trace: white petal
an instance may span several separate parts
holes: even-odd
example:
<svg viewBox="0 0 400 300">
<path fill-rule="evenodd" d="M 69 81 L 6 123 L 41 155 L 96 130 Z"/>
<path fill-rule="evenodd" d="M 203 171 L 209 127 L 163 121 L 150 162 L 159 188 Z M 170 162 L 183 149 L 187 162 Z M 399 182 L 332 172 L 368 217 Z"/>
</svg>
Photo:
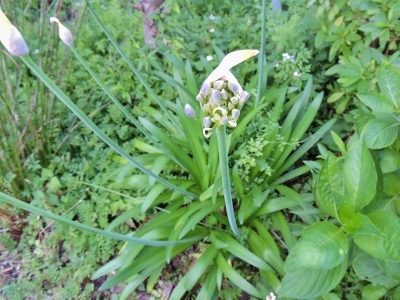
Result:
<svg viewBox="0 0 400 300">
<path fill-rule="evenodd" d="M 219 66 L 220 67 L 224 69 L 228 70 L 242 62 L 258 54 L 260 50 L 252 50 L 248 49 L 246 50 L 240 50 L 234 51 L 226 55 L 221 62 Z"/>
</svg>

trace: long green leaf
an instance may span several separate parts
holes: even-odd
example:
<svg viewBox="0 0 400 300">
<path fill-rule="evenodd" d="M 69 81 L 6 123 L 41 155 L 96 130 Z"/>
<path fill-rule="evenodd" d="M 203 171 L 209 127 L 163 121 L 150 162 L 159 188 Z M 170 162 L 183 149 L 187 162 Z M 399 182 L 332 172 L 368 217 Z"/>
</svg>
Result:
<svg viewBox="0 0 400 300">
<path fill-rule="evenodd" d="M 45 210 L 38 208 L 32 205 L 19 200 L 13 197 L 0 192 L 0 201 L 8 203 L 16 207 L 26 210 L 43 217 L 52 219 L 72 226 L 79 229 L 91 232 L 107 237 L 119 240 L 131 242 L 139 244 L 143 244 L 153 246 L 166 246 L 178 244 L 183 244 L 192 243 L 202 238 L 203 237 L 197 236 L 188 239 L 177 241 L 155 241 L 132 237 L 108 231 L 103 230 L 74 221 L 66 218 Z"/>
<path fill-rule="evenodd" d="M 147 169 L 142 165 L 138 163 L 116 143 L 110 138 L 91 121 L 61 90 L 39 67 L 35 64 L 29 56 L 21 56 L 21 58 L 24 62 L 39 79 L 80 119 L 87 126 L 102 140 L 109 146 L 135 166 L 140 170 L 145 173 L 155 178 L 159 182 L 172 189 L 180 191 L 181 193 L 197 200 L 198 196 L 172 184 L 166 180 L 156 175 Z"/>
<path fill-rule="evenodd" d="M 226 135 L 226 125 L 217 128 L 216 130 L 218 145 L 220 163 L 222 179 L 224 194 L 225 203 L 227 215 L 229 222 L 231 228 L 235 235 L 239 235 L 239 230 L 236 223 L 234 210 L 233 205 L 230 182 L 229 166 L 228 161 L 228 141 Z"/>
</svg>

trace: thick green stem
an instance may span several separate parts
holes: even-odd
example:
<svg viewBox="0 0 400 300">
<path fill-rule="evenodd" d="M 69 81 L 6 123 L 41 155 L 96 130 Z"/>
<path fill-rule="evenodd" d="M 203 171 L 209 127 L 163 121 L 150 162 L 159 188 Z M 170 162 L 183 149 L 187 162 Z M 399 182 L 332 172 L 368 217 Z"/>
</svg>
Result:
<svg viewBox="0 0 400 300">
<path fill-rule="evenodd" d="M 219 126 L 216 130 L 218 144 L 219 154 L 219 159 L 221 170 L 222 182 L 223 186 L 225 203 L 228 220 L 231 228 L 235 235 L 239 235 L 239 230 L 236 223 L 234 210 L 233 205 L 230 178 L 228 160 L 228 143 L 226 133 L 226 126 Z"/>
</svg>

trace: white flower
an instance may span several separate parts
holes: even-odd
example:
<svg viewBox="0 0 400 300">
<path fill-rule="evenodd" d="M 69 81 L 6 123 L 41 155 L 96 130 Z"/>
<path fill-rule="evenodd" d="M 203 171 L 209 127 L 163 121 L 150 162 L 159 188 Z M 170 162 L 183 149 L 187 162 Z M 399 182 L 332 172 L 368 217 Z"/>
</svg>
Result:
<svg viewBox="0 0 400 300">
<path fill-rule="evenodd" d="M 215 30 L 214 28 L 210 28 L 209 31 L 210 32 L 212 33 L 216 31 Z"/>
<path fill-rule="evenodd" d="M 210 14 L 209 17 L 209 18 L 212 22 L 215 18 L 213 14 Z"/>
<path fill-rule="evenodd" d="M 282 55 L 283 61 L 285 61 L 290 60 L 290 55 L 287 53 L 283 53 Z"/>
<path fill-rule="evenodd" d="M 301 73 L 297 71 L 296 71 L 292 74 L 296 77 L 300 77 L 301 75 Z"/>
<path fill-rule="evenodd" d="M 209 54 L 206 58 L 208 62 L 209 61 L 213 60 L 213 57 L 210 55 Z"/>
<path fill-rule="evenodd" d="M 17 29 L 17 28 L 13 26 L 1 9 L 0 10 L 0 41 L 8 51 L 11 55 L 20 56 L 29 54 L 29 49 L 24 40 L 21 34 Z"/>
<path fill-rule="evenodd" d="M 55 22 L 58 23 L 59 27 L 59 36 L 62 42 L 68 46 L 71 47 L 73 44 L 73 37 L 71 31 L 67 28 L 55 17 L 51 17 L 50 20 L 51 23 Z"/>
<path fill-rule="evenodd" d="M 266 300 L 275 300 L 276 298 L 276 297 L 272 291 L 269 295 L 269 296 L 266 297 Z"/>
</svg>

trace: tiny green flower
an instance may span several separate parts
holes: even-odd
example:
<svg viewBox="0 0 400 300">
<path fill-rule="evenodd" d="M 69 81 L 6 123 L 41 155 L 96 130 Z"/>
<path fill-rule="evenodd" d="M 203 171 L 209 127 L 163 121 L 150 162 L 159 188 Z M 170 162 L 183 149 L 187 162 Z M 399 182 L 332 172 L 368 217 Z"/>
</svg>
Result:
<svg viewBox="0 0 400 300">
<path fill-rule="evenodd" d="M 0 42 L 2 43 L 9 53 L 15 56 L 21 56 L 29 54 L 29 49 L 24 40 L 21 34 L 16 27 L 14 27 L 6 16 L 0 8 Z"/>
<path fill-rule="evenodd" d="M 51 17 L 50 19 L 50 23 L 54 23 L 52 22 L 58 23 L 59 27 L 59 37 L 63 43 L 70 47 L 73 45 L 73 37 L 71 31 L 66 27 L 55 17 Z"/>
</svg>

